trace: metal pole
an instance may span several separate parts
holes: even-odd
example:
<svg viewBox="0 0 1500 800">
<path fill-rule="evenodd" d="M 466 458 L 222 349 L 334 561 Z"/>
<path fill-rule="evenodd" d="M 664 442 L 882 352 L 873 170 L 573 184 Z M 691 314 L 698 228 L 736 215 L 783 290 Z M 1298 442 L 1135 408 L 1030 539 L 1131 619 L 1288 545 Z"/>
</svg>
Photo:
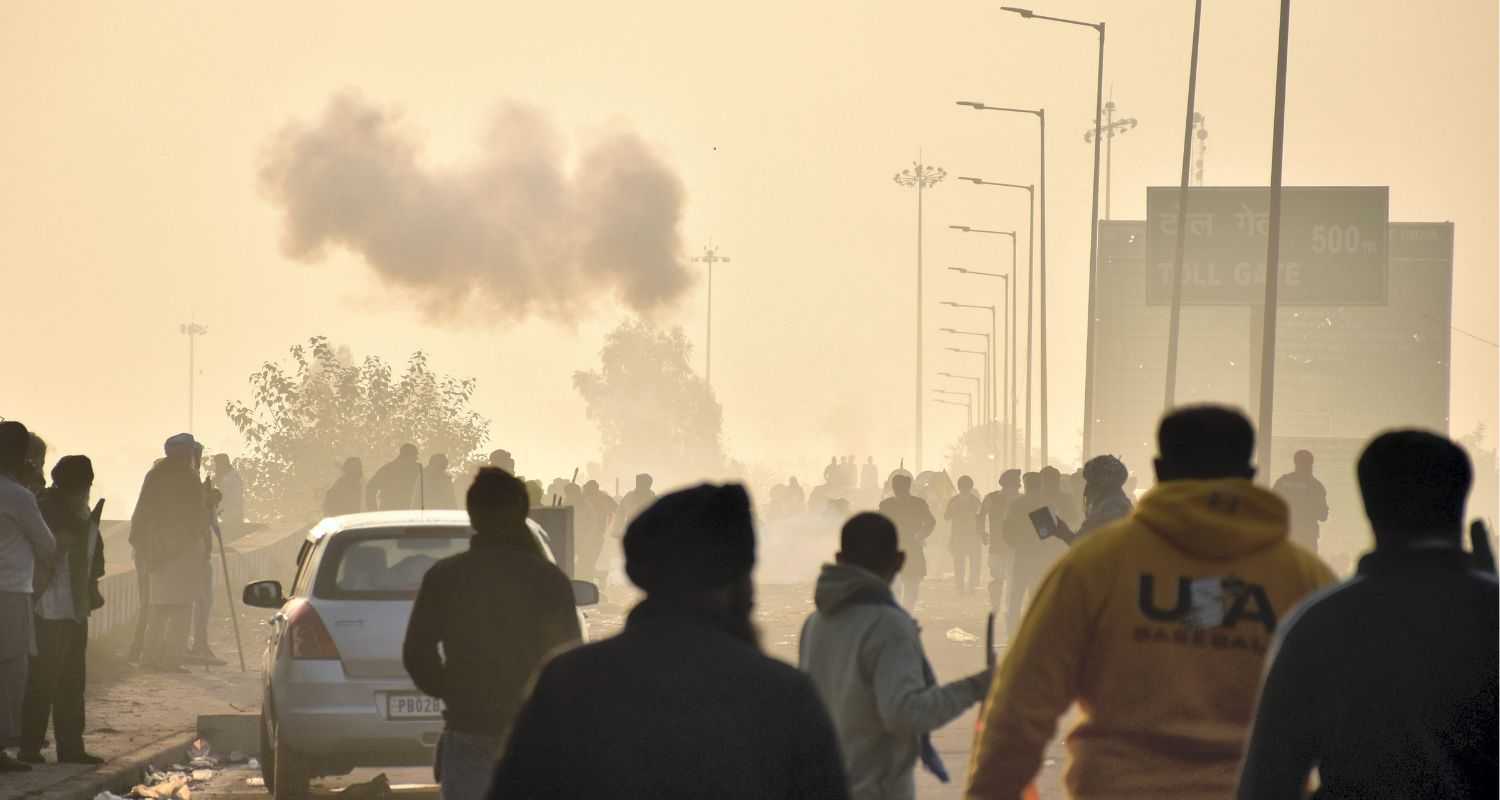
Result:
<svg viewBox="0 0 1500 800">
<path fill-rule="evenodd" d="M 195 343 L 196 335 L 190 325 L 188 332 L 189 350 L 189 373 L 188 396 L 188 432 L 193 434 L 195 422 L 194 418 L 195 390 Z"/>
<path fill-rule="evenodd" d="M 1090 241 L 1088 297 L 1088 316 L 1086 332 L 1086 345 L 1082 457 L 1085 461 L 1091 455 L 1093 420 L 1093 388 L 1095 353 L 1096 286 L 1100 164 L 1101 149 L 1098 135 L 1094 142 L 1093 186 L 1092 207 L 1090 225 Z M 1102 92 L 1104 69 L 1105 23 L 1101 22 L 1096 25 L 1099 37 L 1098 75 L 1096 93 L 1096 130 L 1100 123 L 1102 115 Z"/>
<path fill-rule="evenodd" d="M 923 285 L 922 276 L 922 223 L 923 213 L 922 204 L 923 188 L 920 174 L 922 165 L 918 163 L 918 179 L 916 183 L 917 205 L 917 262 L 916 287 L 916 401 L 914 473 L 920 474 L 922 470 L 923 428 Z"/>
<path fill-rule="evenodd" d="M 711 390 L 712 384 L 712 308 L 713 261 L 709 261 L 707 267 L 708 278 L 707 283 L 707 295 L 706 336 L 705 357 L 706 361 L 705 370 L 705 381 Z"/>
<path fill-rule="evenodd" d="M 1107 116 L 1106 123 L 1106 128 L 1108 132 L 1108 140 L 1105 146 L 1105 205 L 1104 220 L 1111 220 L 1112 192 L 1112 147 L 1115 136 L 1113 116 L 1115 108 L 1112 100 L 1105 107 Z M 1096 131 L 1096 136 L 1100 135 Z"/>
<path fill-rule="evenodd" d="M 1011 466 L 1015 467 L 1018 463 L 1016 449 L 1019 425 L 1016 421 L 1018 408 L 1017 397 L 1019 361 L 1015 357 L 1019 341 L 1017 330 L 1019 319 L 1017 301 L 1019 290 L 1019 280 L 1017 276 L 1010 284 L 1011 298 L 1011 314 L 1010 318 L 1012 366 L 1013 375 L 1011 400 L 1013 425 Z M 1029 192 L 1030 209 L 1028 235 L 1029 248 L 1028 263 L 1028 276 L 1034 273 L 1036 245 L 1035 239 L 1036 221 L 1036 198 L 1034 189 Z M 1030 375 L 1030 346 L 1029 331 L 1031 324 L 1028 310 L 1027 374 Z M 1030 411 L 1030 386 L 1028 378 L 1027 395 L 1027 415 L 1029 423 Z"/>
<path fill-rule="evenodd" d="M 1271 163 L 1266 280 L 1260 390 L 1258 466 L 1262 476 L 1269 479 L 1272 466 L 1273 418 L 1276 330 L 1279 275 L 1279 254 L 1286 83 L 1290 9 L 1290 0 L 1281 0 Z"/>
<path fill-rule="evenodd" d="M 1048 406 L 1046 269 L 1047 265 L 1046 250 L 1047 245 L 1045 175 L 1045 109 L 1041 109 L 1039 115 L 1041 131 L 1041 169 L 1040 173 L 1041 189 L 1041 231 L 1039 277 L 1040 281 L 1039 292 L 1039 375 L 1040 445 L 1042 464 L 1046 466 L 1048 455 Z M 1028 405 L 1026 469 L 1030 471 L 1031 455 L 1030 447 L 1031 437 L 1030 400 L 1031 385 L 1030 370 L 1030 352 L 1028 352 Z M 1028 287 L 1028 325 L 1030 325 L 1030 287 Z M 1031 334 L 1028 330 L 1028 351 L 1031 344 Z"/>
<path fill-rule="evenodd" d="M 1202 0 L 1195 0 L 1194 22 L 1191 49 L 1183 150 L 1178 199 L 1177 226 L 1172 278 L 1173 282 L 1169 327 L 1165 385 L 1165 410 L 1174 408 L 1179 343 L 1183 271 L 1186 231 L 1186 220 L 1191 159 L 1191 149 L 1195 110 L 1196 77 L 1198 61 Z"/>
<path fill-rule="evenodd" d="M 210 525 L 219 546 L 226 593 L 235 639 L 240 668 L 242 673 L 247 672 L 239 626 L 239 613 L 235 605 L 234 593 L 231 587 L 230 576 L 227 563 L 227 554 L 225 550 L 220 525 L 215 516 L 217 512 L 210 512 Z"/>
<path fill-rule="evenodd" d="M 989 426 L 990 436 L 990 450 L 992 458 L 991 469 L 998 469 L 1002 455 L 1000 450 L 995 407 L 995 383 L 1001 383 L 1007 386 L 1005 373 L 998 370 L 998 363 L 999 353 L 1002 349 L 998 333 L 996 308 L 992 306 L 989 310 L 991 315 L 991 332 L 990 336 L 991 348 L 990 358 L 992 373 L 995 377 L 992 381 L 992 392 L 990 416 L 986 421 Z M 999 303 L 1003 306 L 1004 295 Z"/>
</svg>

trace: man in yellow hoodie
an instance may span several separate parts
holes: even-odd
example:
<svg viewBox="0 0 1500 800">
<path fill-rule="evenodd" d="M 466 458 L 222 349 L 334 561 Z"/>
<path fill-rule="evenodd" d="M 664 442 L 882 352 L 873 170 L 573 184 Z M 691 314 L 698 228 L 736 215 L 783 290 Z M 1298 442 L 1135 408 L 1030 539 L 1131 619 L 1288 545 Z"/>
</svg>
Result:
<svg viewBox="0 0 1500 800">
<path fill-rule="evenodd" d="M 1317 557 L 1288 541 L 1288 508 L 1282 499 L 1252 483 L 1254 431 L 1244 415 L 1223 407 L 1199 406 L 1176 410 L 1164 418 L 1158 430 L 1157 485 L 1127 518 L 1100 528 L 1063 555 L 1041 583 L 990 690 L 977 740 L 966 797 L 1018 799 L 1035 777 L 1060 716 L 1076 701 L 1083 719 L 1067 738 L 1072 760 L 1065 781 L 1074 798 L 1222 798 L 1231 796 L 1253 712 L 1259 678 L 1275 626 L 1306 595 L 1336 579 Z"/>
</svg>

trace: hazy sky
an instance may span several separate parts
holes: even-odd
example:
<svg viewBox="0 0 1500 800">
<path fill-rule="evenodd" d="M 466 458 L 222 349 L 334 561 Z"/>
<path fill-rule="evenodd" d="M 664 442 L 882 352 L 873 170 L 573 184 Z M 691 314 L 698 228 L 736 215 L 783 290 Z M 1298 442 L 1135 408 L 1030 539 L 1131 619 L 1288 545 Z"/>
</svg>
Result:
<svg viewBox="0 0 1500 800">
<path fill-rule="evenodd" d="M 883 466 L 912 455 L 913 197 L 890 180 L 921 151 L 951 172 L 1026 184 L 1036 175 L 1035 125 L 1025 118 L 958 110 L 956 98 L 1049 109 L 1052 449 L 1062 460 L 1076 455 L 1080 429 L 1090 150 L 1081 137 L 1092 119 L 1095 40 L 1088 30 L 1020 20 L 985 2 L 631 3 L 311 3 L 6 3 L 0 11 L 0 272 L 8 301 L 0 322 L 9 360 L 0 383 L 0 413 L 27 421 L 63 452 L 93 454 L 103 494 L 129 504 L 163 437 L 186 426 L 186 341 L 177 326 L 193 318 L 210 329 L 199 345 L 198 432 L 212 450 L 240 448 L 222 409 L 260 362 L 315 334 L 396 360 L 421 347 L 439 369 L 479 378 L 479 408 L 494 420 L 493 443 L 513 450 L 528 474 L 561 474 L 597 454 L 597 436 L 569 382 L 572 371 L 593 366 L 603 336 L 626 312 L 608 304 L 572 325 L 540 320 L 431 325 L 412 298 L 384 288 L 357 257 L 335 250 L 312 266 L 283 255 L 279 212 L 256 179 L 273 136 L 291 121 L 315 122 L 334 94 L 350 89 L 400 119 L 435 170 L 477 162 L 495 109 L 515 100 L 540 110 L 565 137 L 573 161 L 608 131 L 631 130 L 677 171 L 685 190 L 682 236 L 690 252 L 714 241 L 734 262 L 715 271 L 715 372 L 731 455 L 752 464 L 810 473 L 833 452 L 873 453 Z M 1299 1 L 1293 11 L 1285 172 L 1287 184 L 1389 184 L 1392 220 L 1453 220 L 1457 239 L 1454 324 L 1490 339 L 1496 338 L 1497 52 L 1494 2 Z M 1106 89 L 1141 125 L 1115 144 L 1114 217 L 1141 218 L 1147 185 L 1176 182 L 1191 2 L 1050 2 L 1037 10 L 1109 22 Z M 1268 177 L 1277 2 L 1207 3 L 1198 101 L 1209 131 L 1208 184 L 1263 184 Z M 983 299 L 988 288 L 942 270 L 947 265 L 1008 269 L 993 240 L 946 232 L 948 223 L 1025 229 L 1025 197 L 948 181 L 928 194 L 928 298 Z M 1496 349 L 1455 334 L 1452 430 L 1497 429 Z M 927 459 L 934 462 L 960 430 L 960 410 L 929 406 Z M 702 283 L 660 318 L 702 338 Z M 932 371 L 966 367 L 932 334 L 926 352 Z M 929 305 L 930 328 L 979 322 Z"/>
</svg>

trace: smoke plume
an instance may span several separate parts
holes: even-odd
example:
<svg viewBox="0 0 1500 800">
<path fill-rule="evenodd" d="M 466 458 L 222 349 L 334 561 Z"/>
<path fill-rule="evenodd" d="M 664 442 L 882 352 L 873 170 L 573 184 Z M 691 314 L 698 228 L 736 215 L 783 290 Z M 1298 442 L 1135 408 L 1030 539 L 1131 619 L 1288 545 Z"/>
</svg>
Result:
<svg viewBox="0 0 1500 800">
<path fill-rule="evenodd" d="M 637 312 L 648 313 L 677 299 L 690 285 L 678 230 L 684 193 L 680 179 L 633 132 L 613 131 L 580 154 L 571 173 L 564 166 L 568 156 L 563 139 L 536 109 L 508 102 L 497 111 L 475 162 L 451 169 L 424 165 L 420 143 L 403 125 L 399 115 L 347 93 L 334 96 L 315 125 L 291 122 L 269 143 L 259 173 L 261 188 L 284 213 L 283 252 L 305 263 L 320 261 L 331 246 L 357 253 L 387 285 L 408 291 L 428 318 L 447 322 L 471 315 L 516 320 L 533 315 L 564 321 L 576 319 L 602 298 L 614 297 Z"/>
</svg>

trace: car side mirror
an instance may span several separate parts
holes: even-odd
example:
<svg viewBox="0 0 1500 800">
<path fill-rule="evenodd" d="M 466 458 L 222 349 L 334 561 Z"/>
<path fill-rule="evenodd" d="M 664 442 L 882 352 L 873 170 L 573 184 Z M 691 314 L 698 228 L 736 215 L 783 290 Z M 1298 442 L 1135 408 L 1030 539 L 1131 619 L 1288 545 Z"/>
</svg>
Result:
<svg viewBox="0 0 1500 800">
<path fill-rule="evenodd" d="M 571 581 L 576 606 L 590 606 L 598 604 L 600 597 L 598 586 L 592 582 L 577 580 Z"/>
<path fill-rule="evenodd" d="M 244 588 L 242 594 L 242 601 L 244 605 L 257 608 L 278 609 L 286 602 L 281 583 L 276 580 L 262 580 L 249 583 Z"/>
</svg>

